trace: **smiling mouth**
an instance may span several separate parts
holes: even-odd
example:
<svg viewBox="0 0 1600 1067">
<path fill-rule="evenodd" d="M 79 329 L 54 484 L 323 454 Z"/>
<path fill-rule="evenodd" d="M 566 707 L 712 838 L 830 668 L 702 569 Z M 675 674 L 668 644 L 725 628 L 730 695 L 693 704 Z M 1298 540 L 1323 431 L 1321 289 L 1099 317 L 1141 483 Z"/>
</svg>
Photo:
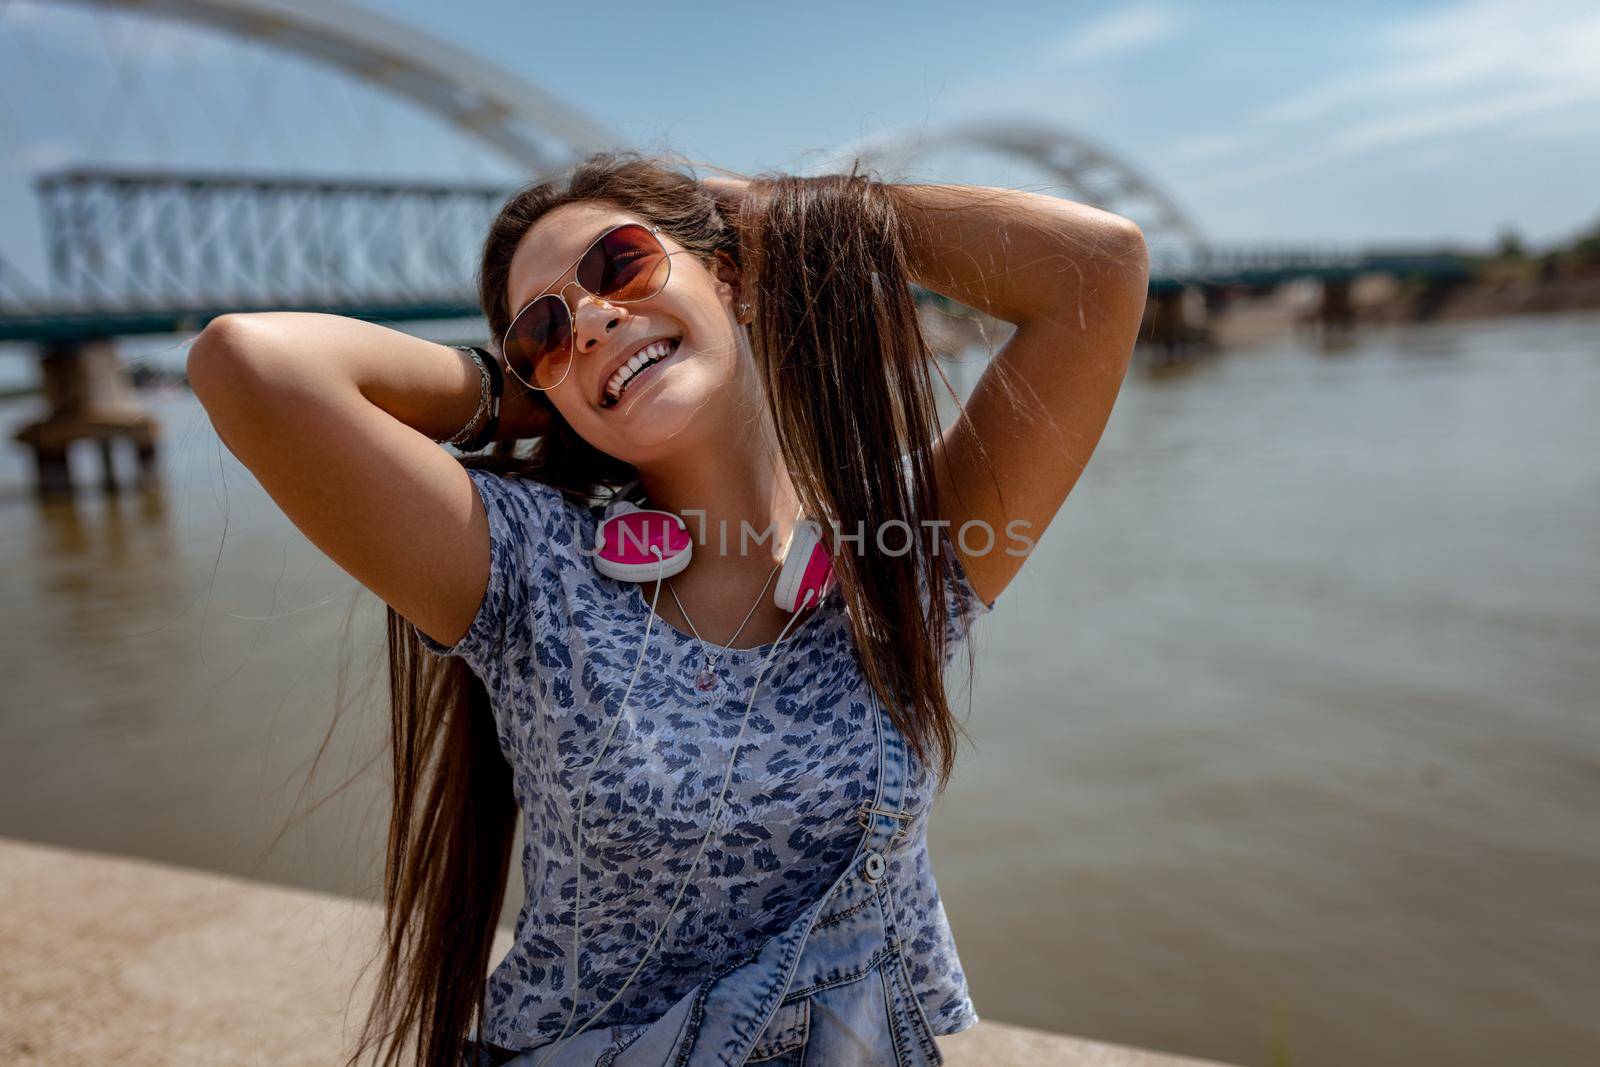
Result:
<svg viewBox="0 0 1600 1067">
<path fill-rule="evenodd" d="M 608 409 L 616 406 L 629 388 L 647 369 L 671 359 L 679 350 L 681 338 L 673 338 L 648 345 L 614 373 L 604 386 L 601 409 Z"/>
</svg>

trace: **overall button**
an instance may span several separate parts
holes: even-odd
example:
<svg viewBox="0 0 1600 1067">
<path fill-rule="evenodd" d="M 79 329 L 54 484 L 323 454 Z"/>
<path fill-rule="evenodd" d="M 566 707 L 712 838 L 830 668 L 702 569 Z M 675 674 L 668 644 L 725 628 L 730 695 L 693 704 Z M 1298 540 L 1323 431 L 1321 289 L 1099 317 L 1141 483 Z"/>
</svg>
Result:
<svg viewBox="0 0 1600 1067">
<path fill-rule="evenodd" d="M 886 870 L 886 862 L 879 852 L 869 850 L 864 854 L 863 869 L 865 876 L 869 881 L 876 882 L 883 877 Z"/>
</svg>

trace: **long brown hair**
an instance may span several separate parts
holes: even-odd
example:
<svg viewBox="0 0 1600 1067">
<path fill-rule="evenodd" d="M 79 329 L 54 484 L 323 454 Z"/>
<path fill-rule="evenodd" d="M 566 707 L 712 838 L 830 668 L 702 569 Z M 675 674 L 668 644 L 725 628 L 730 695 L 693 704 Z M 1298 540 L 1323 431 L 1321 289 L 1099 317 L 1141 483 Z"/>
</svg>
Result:
<svg viewBox="0 0 1600 1067">
<path fill-rule="evenodd" d="M 900 221 L 884 185 L 859 172 L 818 177 L 766 176 L 731 221 L 692 174 L 660 157 L 612 151 L 588 157 L 563 178 L 526 187 L 508 199 L 488 229 L 479 276 L 479 300 L 493 338 L 510 325 L 507 285 L 512 252 L 533 224 L 558 205 L 599 200 L 652 221 L 708 264 L 722 254 L 737 268 L 755 312 L 749 335 L 786 465 L 807 513 L 858 541 L 840 543 L 834 559 L 864 675 L 916 756 L 935 769 L 941 791 L 953 769 L 958 725 L 944 687 L 946 550 L 940 553 L 933 537 L 938 506 L 931 451 L 939 426 L 925 341 L 912 296 Z M 387 614 L 393 764 L 392 814 L 384 879 L 385 929 L 381 975 L 352 1065 L 375 1043 L 384 1048 L 383 1064 L 398 1064 L 408 1044 L 420 1064 L 456 1067 L 469 1032 L 479 1030 L 492 941 L 506 886 L 517 812 L 485 687 L 459 658 L 437 658 L 421 646 L 411 625 L 391 608 Z M 551 406 L 549 432 L 529 442 L 500 442 L 489 454 L 461 460 L 464 465 L 537 480 L 593 499 L 633 476 L 633 468 L 589 446 Z"/>
</svg>

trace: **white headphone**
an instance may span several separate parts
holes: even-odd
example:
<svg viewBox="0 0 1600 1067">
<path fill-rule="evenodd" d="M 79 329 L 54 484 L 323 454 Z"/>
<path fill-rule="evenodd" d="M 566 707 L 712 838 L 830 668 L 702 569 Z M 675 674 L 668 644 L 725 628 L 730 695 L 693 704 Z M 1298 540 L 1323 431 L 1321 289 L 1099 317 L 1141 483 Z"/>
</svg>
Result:
<svg viewBox="0 0 1600 1067">
<path fill-rule="evenodd" d="M 609 504 L 597 531 L 594 558 L 596 569 L 605 576 L 622 581 L 642 583 L 676 575 L 688 566 L 692 557 L 692 539 L 682 518 L 669 512 L 641 507 L 620 495 L 637 483 L 631 483 Z M 835 584 L 832 560 L 824 544 L 819 524 L 809 521 L 798 521 L 792 530 L 773 593 L 774 603 L 783 611 L 794 614 L 803 604 L 819 604 Z M 814 595 L 807 601 L 807 590 Z"/>
</svg>

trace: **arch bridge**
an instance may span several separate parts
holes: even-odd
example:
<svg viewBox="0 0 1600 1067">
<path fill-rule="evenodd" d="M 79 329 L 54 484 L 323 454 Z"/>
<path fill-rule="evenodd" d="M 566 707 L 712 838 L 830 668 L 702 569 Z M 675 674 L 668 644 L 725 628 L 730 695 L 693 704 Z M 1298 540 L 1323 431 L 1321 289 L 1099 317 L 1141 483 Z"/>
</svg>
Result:
<svg viewBox="0 0 1600 1067">
<path fill-rule="evenodd" d="M 229 310 L 308 310 L 390 321 L 476 317 L 472 280 L 481 234 L 512 186 L 75 166 L 46 174 L 35 182 L 50 280 L 36 285 L 11 266 L 0 248 L 0 342 L 32 342 L 41 351 L 48 415 L 14 435 L 35 450 L 41 491 L 70 490 L 67 448 L 80 439 L 96 439 L 105 453 L 106 485 L 116 487 L 108 451 L 114 438 L 132 438 L 146 474 L 155 456 L 156 424 L 138 409 L 111 345 L 118 336 L 191 332 Z M 529 180 L 555 173 L 586 153 L 619 143 L 606 127 L 518 76 L 393 20 L 329 0 L 78 0 L 92 7 L 172 18 L 313 59 L 432 114 L 510 163 Z M 890 180 L 937 153 L 996 155 L 1039 171 L 1059 194 L 1134 218 L 1145 231 L 1153 257 L 1153 304 L 1193 287 L 1268 286 L 1304 276 L 1339 282 L 1362 270 L 1457 273 L 1461 264 L 1423 257 L 1308 248 L 1218 248 L 1156 182 L 1110 151 L 1071 131 L 1038 123 L 998 122 L 879 137 L 839 150 L 825 167 L 843 169 L 853 156 Z M 918 302 L 959 315 L 966 310 L 921 289 Z"/>
</svg>

